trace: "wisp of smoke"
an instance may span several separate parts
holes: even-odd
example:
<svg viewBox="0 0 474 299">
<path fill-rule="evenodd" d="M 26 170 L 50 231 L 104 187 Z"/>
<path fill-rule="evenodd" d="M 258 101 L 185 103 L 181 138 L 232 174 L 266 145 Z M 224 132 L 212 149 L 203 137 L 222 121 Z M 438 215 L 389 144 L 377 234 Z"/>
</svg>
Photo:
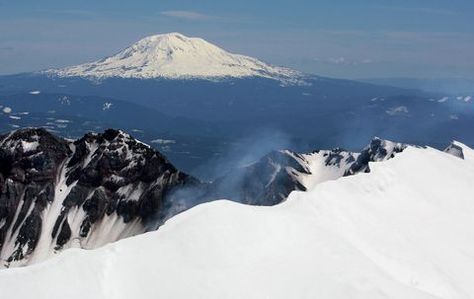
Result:
<svg viewBox="0 0 474 299">
<path fill-rule="evenodd" d="M 247 136 L 229 146 L 226 152 L 221 157 L 210 162 L 203 166 L 208 170 L 207 177 L 212 180 L 193 185 L 180 187 L 171 191 L 165 198 L 161 209 L 154 219 L 149 224 L 149 230 L 157 229 L 162 223 L 171 217 L 197 205 L 202 203 L 220 199 L 218 195 L 226 195 L 232 200 L 232 196 L 237 196 L 242 188 L 245 172 L 238 170 L 257 161 L 270 152 L 275 150 L 279 150 L 291 148 L 292 143 L 289 137 L 283 132 L 276 130 L 264 129 Z M 225 180 L 221 180 L 217 187 L 212 181 L 225 176 Z"/>
</svg>

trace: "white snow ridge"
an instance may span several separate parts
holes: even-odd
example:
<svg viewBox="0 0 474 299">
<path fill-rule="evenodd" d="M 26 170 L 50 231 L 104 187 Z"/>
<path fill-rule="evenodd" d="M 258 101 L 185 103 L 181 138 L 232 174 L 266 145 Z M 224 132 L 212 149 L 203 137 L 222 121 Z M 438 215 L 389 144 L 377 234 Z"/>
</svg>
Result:
<svg viewBox="0 0 474 299">
<path fill-rule="evenodd" d="M 268 65 L 254 58 L 230 53 L 200 38 L 187 37 L 179 33 L 170 33 L 146 37 L 117 54 L 95 62 L 59 69 L 51 69 L 44 72 L 62 77 L 88 77 L 98 79 L 115 77 L 122 78 L 136 78 L 147 79 L 154 78 L 183 79 L 202 78 L 206 79 L 230 77 L 239 78 L 256 76 L 286 81 L 298 80 L 299 72 L 290 69 Z"/>
<path fill-rule="evenodd" d="M 227 201 L 217 201 L 201 205 L 173 218 L 157 231 L 122 240 L 99 249 L 90 251 L 71 249 L 45 262 L 28 267 L 0 270 L 0 288 L 2 298 L 49 298 L 87 299 L 154 298 L 270 298 L 369 299 L 382 298 L 405 299 L 453 299 L 474 298 L 474 185 L 474 151 L 463 144 L 454 143 L 464 154 L 462 158 L 430 148 L 409 147 L 389 160 L 370 164 L 371 172 L 328 181 L 309 187 L 307 192 L 293 192 L 285 203 L 272 207 L 247 206 Z M 316 160 L 305 182 L 320 181 Z"/>
</svg>

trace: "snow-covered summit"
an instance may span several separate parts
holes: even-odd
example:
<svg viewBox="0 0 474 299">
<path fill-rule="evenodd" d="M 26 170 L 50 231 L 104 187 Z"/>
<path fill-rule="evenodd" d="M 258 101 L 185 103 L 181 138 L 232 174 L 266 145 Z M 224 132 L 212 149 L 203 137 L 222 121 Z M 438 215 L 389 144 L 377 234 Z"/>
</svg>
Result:
<svg viewBox="0 0 474 299">
<path fill-rule="evenodd" d="M 228 77 L 239 78 L 256 76 L 286 81 L 296 80 L 300 73 L 293 70 L 269 65 L 254 58 L 230 53 L 200 38 L 188 37 L 178 33 L 169 33 L 146 37 L 115 55 L 94 62 L 58 69 L 52 69 L 44 72 L 62 77 L 85 77 L 102 79 L 111 77 L 128 78 L 139 78 L 143 79 L 156 78 L 180 79 L 197 78 L 203 78 L 207 79 Z"/>
</svg>

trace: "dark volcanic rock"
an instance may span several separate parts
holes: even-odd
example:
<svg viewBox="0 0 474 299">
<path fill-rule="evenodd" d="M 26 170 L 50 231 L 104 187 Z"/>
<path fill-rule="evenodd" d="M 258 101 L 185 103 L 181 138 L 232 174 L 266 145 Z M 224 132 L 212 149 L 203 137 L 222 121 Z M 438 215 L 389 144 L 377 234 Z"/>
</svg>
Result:
<svg viewBox="0 0 474 299">
<path fill-rule="evenodd" d="M 396 143 L 378 138 L 374 138 L 368 146 L 364 148 L 356 160 L 345 173 L 345 176 L 351 175 L 362 172 L 370 172 L 369 162 L 377 162 L 387 160 L 393 158 L 396 154 L 401 152 L 408 147 L 406 144 Z"/>
<path fill-rule="evenodd" d="M 305 158 L 301 155 L 287 151 L 273 151 L 251 165 L 234 170 L 216 180 L 210 185 L 208 193 L 205 196 L 209 198 L 228 198 L 241 203 L 255 205 L 271 206 L 280 203 L 286 199 L 291 192 L 297 190 L 302 191 L 306 191 L 306 187 L 300 182 L 300 177 L 305 174 L 310 174 Z"/>
<path fill-rule="evenodd" d="M 121 238 L 144 232 L 151 222 L 157 221 L 157 215 L 169 215 L 161 210 L 168 194 L 176 188 L 189 184 L 197 184 L 197 180 L 177 170 L 164 156 L 123 132 L 109 129 L 102 134 L 88 134 L 76 141 L 70 141 L 58 138 L 43 129 L 20 129 L 0 137 L 0 255 L 4 266 L 26 263 L 31 256 L 42 260 L 43 255 L 72 246 L 78 246 L 73 241 L 85 248 L 93 248 Z M 34 252 L 41 237 L 50 250 L 40 253 Z"/>
<path fill-rule="evenodd" d="M 453 155 L 461 159 L 465 159 L 464 158 L 463 148 L 456 142 L 452 142 L 444 151 L 445 152 Z"/>
</svg>

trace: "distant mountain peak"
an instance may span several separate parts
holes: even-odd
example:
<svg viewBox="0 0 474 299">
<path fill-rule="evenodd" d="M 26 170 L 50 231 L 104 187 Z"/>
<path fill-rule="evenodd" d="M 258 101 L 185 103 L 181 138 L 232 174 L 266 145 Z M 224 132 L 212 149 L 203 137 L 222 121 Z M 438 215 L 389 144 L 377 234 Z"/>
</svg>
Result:
<svg viewBox="0 0 474 299">
<path fill-rule="evenodd" d="M 122 78 L 136 78 L 145 79 L 154 78 L 183 79 L 202 78 L 207 79 L 226 78 L 262 77 L 284 81 L 297 81 L 301 73 L 287 68 L 272 66 L 251 57 L 230 53 L 215 45 L 200 38 L 188 37 L 180 33 L 175 32 L 164 34 L 153 35 L 144 38 L 115 55 L 93 62 L 65 68 L 47 70 L 46 73 L 63 77 L 86 77 L 99 79 L 115 77 Z"/>
</svg>

